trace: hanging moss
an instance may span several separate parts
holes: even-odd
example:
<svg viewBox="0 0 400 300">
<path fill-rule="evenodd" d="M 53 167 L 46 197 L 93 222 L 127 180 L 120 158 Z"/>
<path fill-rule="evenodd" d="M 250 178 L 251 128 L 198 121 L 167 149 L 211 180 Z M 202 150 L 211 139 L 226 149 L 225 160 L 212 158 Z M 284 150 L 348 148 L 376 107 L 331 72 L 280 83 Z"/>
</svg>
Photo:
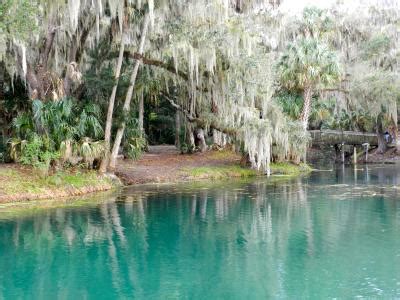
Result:
<svg viewBox="0 0 400 300">
<path fill-rule="evenodd" d="M 148 13 L 151 25 L 143 61 L 150 68 L 142 68 L 140 72 L 148 72 L 145 82 L 135 89 L 135 97 L 144 92 L 153 100 L 163 95 L 172 98 L 175 104 L 187 113 L 187 120 L 207 129 L 213 129 L 228 135 L 230 141 L 242 144 L 254 168 L 268 171 L 272 158 L 279 160 L 298 160 L 304 154 L 309 138 L 299 123 L 289 118 L 273 96 L 281 85 L 276 75 L 275 67 L 277 60 L 289 42 L 293 42 L 299 37 L 321 40 L 335 51 L 344 67 L 344 73 L 350 76 L 340 84 L 340 89 L 348 90 L 349 81 L 355 86 L 364 79 L 358 76 L 375 70 L 377 74 L 387 74 L 397 76 L 399 40 L 398 19 L 399 7 L 388 1 L 387 6 L 363 6 L 351 9 L 344 5 L 338 5 L 329 10 L 307 9 L 302 13 L 294 16 L 275 9 L 275 2 L 263 0 L 242 0 L 239 8 L 236 1 L 222 0 L 196 0 L 192 1 L 162 0 L 131 0 L 127 1 L 111 0 L 83 1 L 79 0 L 39 0 L 36 20 L 39 30 L 25 39 L 14 39 L 0 34 L 0 54 L 5 57 L 8 72 L 26 78 L 27 72 L 42 63 L 43 41 L 48 35 L 50 30 L 54 30 L 54 40 L 45 72 L 56 82 L 71 70 L 76 74 L 90 67 L 87 52 L 95 47 L 102 38 L 109 41 L 109 46 L 114 50 L 123 36 L 130 58 L 143 59 L 135 53 L 140 39 L 143 16 Z M 362 103 L 358 98 L 360 94 L 347 92 L 343 98 L 347 109 L 352 102 Z M 397 118 L 393 102 L 390 109 L 393 119 Z M 77 46 L 80 50 L 79 55 L 75 55 Z M 334 96 L 343 95 L 336 90 Z M 322 86 L 317 85 L 316 90 L 322 90 Z M 379 39 L 380 34 L 386 38 Z"/>
</svg>

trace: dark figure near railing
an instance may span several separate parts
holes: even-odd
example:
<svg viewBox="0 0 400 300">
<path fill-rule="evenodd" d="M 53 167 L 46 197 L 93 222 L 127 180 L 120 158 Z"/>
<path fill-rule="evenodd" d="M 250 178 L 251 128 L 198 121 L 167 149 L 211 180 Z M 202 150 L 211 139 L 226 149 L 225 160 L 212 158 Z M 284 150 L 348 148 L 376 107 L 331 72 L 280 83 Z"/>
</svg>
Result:
<svg viewBox="0 0 400 300">
<path fill-rule="evenodd" d="M 387 130 L 384 134 L 384 136 L 386 143 L 391 143 L 392 139 L 392 137 Z"/>
</svg>

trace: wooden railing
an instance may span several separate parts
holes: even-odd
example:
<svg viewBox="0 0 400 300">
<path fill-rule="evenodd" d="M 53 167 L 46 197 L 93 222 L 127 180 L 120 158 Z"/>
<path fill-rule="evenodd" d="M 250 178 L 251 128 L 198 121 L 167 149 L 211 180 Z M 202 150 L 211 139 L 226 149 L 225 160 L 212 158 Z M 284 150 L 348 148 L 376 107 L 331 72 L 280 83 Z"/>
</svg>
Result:
<svg viewBox="0 0 400 300">
<path fill-rule="evenodd" d="M 361 145 L 367 143 L 372 146 L 378 145 L 378 141 L 376 133 L 367 133 L 351 131 L 329 130 L 310 130 L 309 132 L 311 136 L 313 144 L 330 144 L 328 145 L 342 144 L 343 143 L 349 145 Z"/>
</svg>

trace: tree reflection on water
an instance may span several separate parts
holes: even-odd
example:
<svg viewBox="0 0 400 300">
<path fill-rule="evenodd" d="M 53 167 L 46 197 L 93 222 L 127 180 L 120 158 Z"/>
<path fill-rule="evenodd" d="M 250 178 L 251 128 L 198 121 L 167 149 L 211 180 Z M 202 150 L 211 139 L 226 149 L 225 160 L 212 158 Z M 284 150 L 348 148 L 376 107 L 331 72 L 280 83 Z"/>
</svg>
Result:
<svg viewBox="0 0 400 300">
<path fill-rule="evenodd" d="M 358 168 L 339 168 L 331 172 L 316 172 L 308 177 L 284 180 L 226 181 L 214 184 L 205 183 L 128 188 L 117 195 L 108 197 L 99 203 L 80 206 L 40 209 L 16 216 L 9 213 L 0 214 L 0 287 L 0 298 L 30 294 L 39 297 L 102 297 L 159 297 L 166 294 L 179 297 L 244 297 L 250 295 L 261 297 L 290 297 L 315 295 L 315 288 L 321 297 L 354 296 L 349 290 L 359 291 L 364 296 L 398 295 L 400 286 L 392 287 L 398 282 L 400 259 L 400 203 L 397 185 L 399 181 L 396 169 L 362 166 Z M 368 277 L 376 280 L 370 283 L 364 273 L 371 268 L 375 271 Z M 350 282 L 345 289 L 332 283 Z M 387 273 L 394 277 L 388 280 Z"/>
</svg>

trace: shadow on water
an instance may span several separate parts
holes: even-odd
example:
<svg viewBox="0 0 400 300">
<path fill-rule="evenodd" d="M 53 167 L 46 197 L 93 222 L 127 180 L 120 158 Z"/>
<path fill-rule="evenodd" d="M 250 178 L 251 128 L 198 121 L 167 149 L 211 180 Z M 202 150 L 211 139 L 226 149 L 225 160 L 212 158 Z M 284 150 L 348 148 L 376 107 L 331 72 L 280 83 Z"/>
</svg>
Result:
<svg viewBox="0 0 400 300">
<path fill-rule="evenodd" d="M 0 213 L 0 299 L 17 298 L 29 295 L 33 298 L 131 298 L 192 298 L 196 299 L 295 298 L 400 297 L 400 197 L 397 186 L 400 179 L 396 166 L 360 166 L 355 169 L 340 166 L 332 171 L 315 172 L 306 177 L 282 180 L 263 179 L 136 187 L 128 188 L 117 194 L 76 205 L 42 209 L 16 214 L 8 210 Z"/>
</svg>

